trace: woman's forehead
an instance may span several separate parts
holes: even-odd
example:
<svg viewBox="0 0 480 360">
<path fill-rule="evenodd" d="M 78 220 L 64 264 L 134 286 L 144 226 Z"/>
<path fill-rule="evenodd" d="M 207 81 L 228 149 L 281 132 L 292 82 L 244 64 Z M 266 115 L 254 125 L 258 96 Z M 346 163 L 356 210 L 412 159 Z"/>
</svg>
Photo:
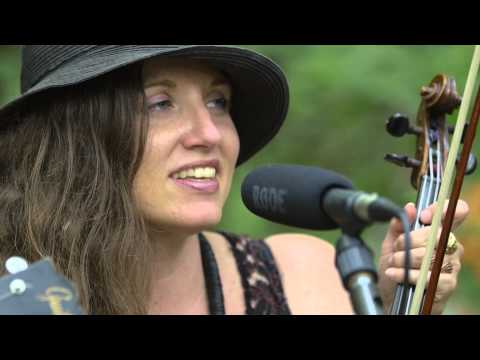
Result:
<svg viewBox="0 0 480 360">
<path fill-rule="evenodd" d="M 167 78 L 192 77 L 192 76 L 205 78 L 206 81 L 222 80 L 227 81 L 226 77 L 218 70 L 206 62 L 183 58 L 156 58 L 145 61 L 143 68 L 143 77 L 146 84 L 151 81 L 158 80 L 162 78 Z"/>
</svg>

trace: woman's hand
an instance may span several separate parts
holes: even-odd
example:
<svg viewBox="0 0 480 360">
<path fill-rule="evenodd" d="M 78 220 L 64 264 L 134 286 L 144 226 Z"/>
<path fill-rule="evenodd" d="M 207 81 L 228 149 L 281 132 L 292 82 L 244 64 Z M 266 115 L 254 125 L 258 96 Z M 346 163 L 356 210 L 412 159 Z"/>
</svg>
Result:
<svg viewBox="0 0 480 360">
<path fill-rule="evenodd" d="M 382 245 L 379 274 L 379 289 L 383 299 L 386 310 L 389 311 L 392 305 L 396 284 L 404 282 L 405 241 L 402 224 L 397 220 L 393 220 L 390 225 L 387 235 Z M 441 273 L 439 280 L 433 308 L 431 314 L 441 314 L 443 311 L 448 300 L 456 288 L 464 250 L 461 244 L 457 242 L 457 250 L 452 254 L 445 256 L 443 266 L 447 265 L 447 271 Z M 411 284 L 416 284 L 418 279 L 422 262 L 426 252 L 426 245 L 431 227 L 427 226 L 411 233 L 411 269 L 409 278 Z M 452 228 L 453 232 L 467 217 L 469 210 L 467 203 L 463 201 L 459 201 L 457 207 Z M 420 218 L 422 223 L 426 225 L 430 225 L 436 208 L 436 203 L 423 211 Z M 405 207 L 410 223 L 415 221 L 417 211 L 414 204 L 409 204 Z M 445 216 L 448 203 L 444 211 L 443 216 Z M 440 238 L 441 229 L 437 235 Z"/>
</svg>

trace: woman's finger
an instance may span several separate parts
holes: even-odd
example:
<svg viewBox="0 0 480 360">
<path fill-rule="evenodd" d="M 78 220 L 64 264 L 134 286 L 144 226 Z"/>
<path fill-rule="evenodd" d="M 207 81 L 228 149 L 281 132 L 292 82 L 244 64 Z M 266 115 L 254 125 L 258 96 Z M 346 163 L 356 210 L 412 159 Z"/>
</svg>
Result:
<svg viewBox="0 0 480 360">
<path fill-rule="evenodd" d="M 452 274 L 442 273 L 440 276 L 437 288 L 437 292 L 441 294 L 448 294 L 454 291 L 457 285 L 457 272 L 453 272 Z M 386 270 L 385 275 L 391 280 L 399 284 L 404 282 L 405 274 L 404 269 L 396 268 L 390 268 Z M 409 273 L 409 283 L 412 285 L 416 285 L 420 274 L 420 270 L 410 270 Z M 431 272 L 428 273 L 427 284 L 430 279 Z"/>
<path fill-rule="evenodd" d="M 425 248 L 428 242 L 431 229 L 431 227 L 426 227 L 410 232 L 411 242 L 410 249 Z M 394 243 L 393 250 L 396 252 L 405 250 L 405 236 L 401 235 L 396 239 Z M 440 228 L 437 234 L 436 245 L 439 241 L 441 236 L 442 228 Z M 458 239 L 457 240 L 457 245 L 460 245 Z M 461 247 L 462 253 L 463 255 L 463 247 Z"/>
<path fill-rule="evenodd" d="M 461 225 L 466 219 L 469 213 L 469 207 L 467 203 L 462 200 L 458 200 L 457 206 L 452 226 L 452 229 L 454 229 Z M 430 225 L 432 223 L 434 214 L 437 208 L 437 203 L 435 203 L 430 206 L 424 210 L 422 212 L 420 216 L 420 220 L 422 224 L 426 225 Z M 447 211 L 449 202 L 450 201 L 446 201 L 443 212 L 442 217 L 442 221 L 443 221 Z"/>
<path fill-rule="evenodd" d="M 426 252 L 426 248 L 418 248 L 412 250 L 410 254 L 410 269 L 420 269 Z M 461 265 L 461 250 L 457 250 L 457 252 L 453 254 L 445 256 L 443 263 L 443 265 L 447 265 L 457 272 L 460 271 Z M 400 251 L 393 254 L 389 261 L 387 266 L 393 268 L 404 268 L 405 264 L 405 251 Z"/>
<path fill-rule="evenodd" d="M 430 227 L 426 227 L 413 231 L 410 234 L 411 242 L 410 247 L 411 249 L 422 248 L 426 247 L 426 246 L 431 229 Z M 405 234 L 401 234 L 395 241 L 394 246 L 395 251 L 405 251 Z M 437 238 L 439 239 L 440 234 Z"/>
<path fill-rule="evenodd" d="M 391 254 L 394 250 L 394 244 L 398 237 L 403 234 L 403 225 L 401 221 L 397 219 L 393 219 L 390 223 L 386 236 L 385 240 L 382 244 L 382 254 Z M 416 211 L 415 204 L 409 202 L 404 208 L 410 223 L 414 222 L 416 215 Z"/>
</svg>

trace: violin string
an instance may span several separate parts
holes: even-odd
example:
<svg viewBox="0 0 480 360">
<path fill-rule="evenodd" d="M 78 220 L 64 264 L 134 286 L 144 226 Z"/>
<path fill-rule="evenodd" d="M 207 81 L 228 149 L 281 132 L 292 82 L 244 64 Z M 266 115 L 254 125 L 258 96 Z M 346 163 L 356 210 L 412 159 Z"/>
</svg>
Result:
<svg viewBox="0 0 480 360">
<path fill-rule="evenodd" d="M 417 227 L 414 230 L 425 227 L 420 220 L 421 212 L 433 203 L 437 201 L 438 198 L 442 180 L 443 168 L 443 154 L 440 142 L 436 142 L 435 149 L 432 150 L 431 142 L 427 140 L 427 145 L 429 149 L 429 157 L 428 155 L 429 162 L 428 166 L 429 170 L 429 186 L 421 192 L 420 197 L 421 200 L 418 205 L 416 220 Z M 410 287 L 407 296 L 406 304 L 407 304 L 406 308 L 409 309 L 413 298 L 414 287 Z M 434 197 L 431 201 L 432 187 L 435 186 Z M 435 165 L 433 159 L 437 159 Z M 433 152 L 434 151 L 436 155 L 434 158 Z M 434 170 L 434 165 L 436 168 L 436 173 Z"/>
<path fill-rule="evenodd" d="M 418 230 L 425 227 L 421 221 L 420 218 L 422 212 L 429 204 L 429 198 L 427 194 L 431 193 L 431 185 L 422 187 L 421 191 L 419 195 L 419 201 L 416 207 L 418 207 L 414 226 L 413 226 L 412 230 Z M 412 303 L 414 294 L 415 288 L 414 286 L 408 286 L 408 291 L 405 292 L 403 303 L 405 304 L 404 308 L 405 310 L 404 314 L 408 314 Z M 431 179 L 429 175 L 426 175 L 427 180 L 424 182 L 427 184 L 431 184 Z"/>
<path fill-rule="evenodd" d="M 435 175 L 436 186 L 434 200 L 435 202 L 438 198 L 440 188 L 441 180 L 442 172 L 441 174 L 442 169 L 443 155 L 442 156 L 441 146 L 439 142 L 437 142 L 437 147 L 436 151 L 437 155 L 436 159 L 437 161 L 436 165 L 437 167 L 437 171 Z"/>
<path fill-rule="evenodd" d="M 433 164 L 433 159 L 432 148 L 430 140 L 428 136 L 427 135 L 428 140 L 427 141 L 427 146 L 429 150 L 429 175 L 430 179 L 435 179 Z M 429 183 L 428 194 L 427 194 L 425 207 L 429 206 L 428 205 L 429 199 L 431 199 L 431 197 L 434 185 L 434 181 L 430 181 Z M 418 212 L 421 212 L 419 208 Z"/>
<path fill-rule="evenodd" d="M 422 224 L 420 219 L 422 211 L 430 205 L 430 201 L 433 190 L 436 200 L 437 198 L 440 187 L 439 175 L 440 175 L 439 169 L 441 155 L 439 149 L 439 143 L 436 144 L 437 148 L 435 149 L 437 156 L 437 172 L 435 175 L 433 157 L 433 152 L 430 140 L 430 136 L 426 136 L 426 140 L 427 146 L 429 150 L 428 155 L 428 165 L 429 173 L 427 177 L 429 179 L 427 188 L 422 188 L 420 196 L 420 201 L 418 205 L 414 230 L 417 230 L 426 226 Z M 404 300 L 406 312 L 408 313 L 411 303 L 413 299 L 414 291 L 414 287 L 409 286 L 408 291 L 404 295 Z"/>
</svg>

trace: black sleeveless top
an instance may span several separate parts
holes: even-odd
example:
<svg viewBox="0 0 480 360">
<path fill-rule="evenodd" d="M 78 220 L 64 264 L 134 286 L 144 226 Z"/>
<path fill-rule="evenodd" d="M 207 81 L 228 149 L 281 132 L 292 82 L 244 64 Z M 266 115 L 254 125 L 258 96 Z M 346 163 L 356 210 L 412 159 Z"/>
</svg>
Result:
<svg viewBox="0 0 480 360">
<path fill-rule="evenodd" d="M 221 232 L 229 244 L 237 265 L 241 278 L 246 307 L 246 315 L 290 315 L 291 313 L 284 292 L 281 277 L 269 246 L 262 240 L 253 240 L 245 236 L 239 236 L 228 233 Z M 213 283 L 217 286 L 221 288 L 221 279 L 213 279 L 209 278 L 207 282 Z M 206 240 L 202 234 L 201 240 Z"/>
</svg>

